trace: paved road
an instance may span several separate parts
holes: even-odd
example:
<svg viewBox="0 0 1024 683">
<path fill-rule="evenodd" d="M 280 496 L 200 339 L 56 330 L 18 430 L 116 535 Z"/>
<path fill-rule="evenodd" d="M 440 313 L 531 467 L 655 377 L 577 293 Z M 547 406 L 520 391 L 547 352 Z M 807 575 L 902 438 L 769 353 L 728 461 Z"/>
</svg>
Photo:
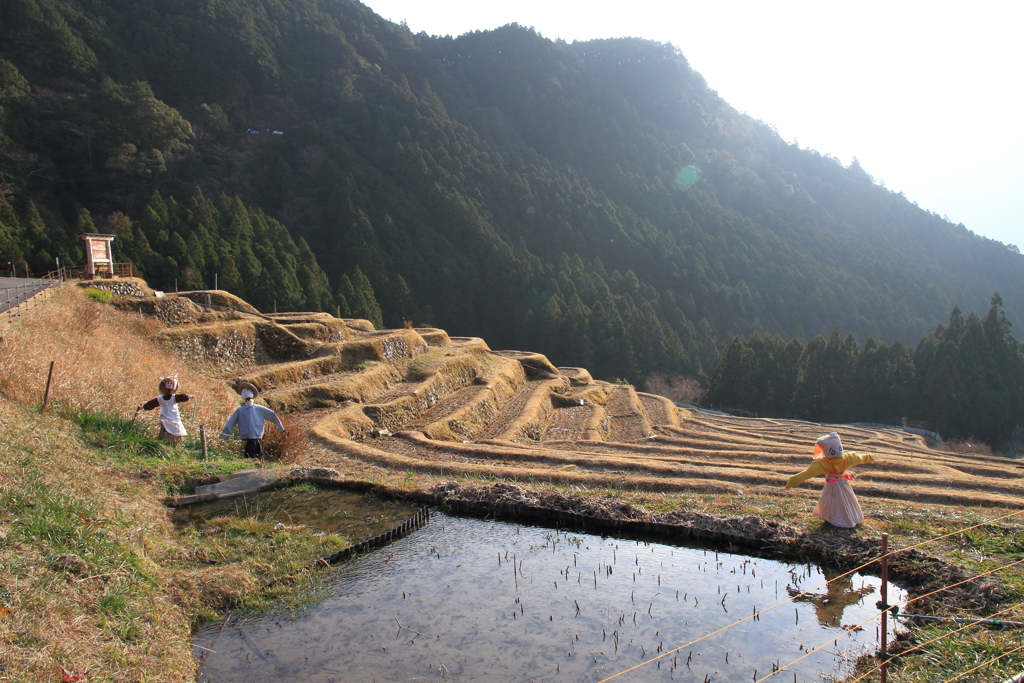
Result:
<svg viewBox="0 0 1024 683">
<path fill-rule="evenodd" d="M 9 309 L 14 308 L 44 289 L 53 284 L 52 280 L 44 279 L 8 278 L 0 277 L 0 313 L 6 313 Z"/>
</svg>

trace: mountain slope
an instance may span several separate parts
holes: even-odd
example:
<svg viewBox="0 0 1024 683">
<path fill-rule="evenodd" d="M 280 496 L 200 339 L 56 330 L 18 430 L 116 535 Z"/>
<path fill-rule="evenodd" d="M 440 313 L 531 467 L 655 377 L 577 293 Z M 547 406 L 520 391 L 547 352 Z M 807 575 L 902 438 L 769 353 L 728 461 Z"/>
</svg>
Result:
<svg viewBox="0 0 1024 683">
<path fill-rule="evenodd" d="M 284 224 L 296 241 L 303 239 L 330 283 L 294 295 L 314 307 L 368 317 L 378 302 L 387 325 L 413 320 L 544 352 L 560 363 L 590 366 L 597 376 L 639 379 L 653 372 L 709 372 L 726 333 L 843 331 L 914 343 L 954 306 L 980 310 L 998 290 L 1009 321 L 1024 324 L 1024 258 L 1016 250 L 972 234 L 882 188 L 862 169 L 786 143 L 769 127 L 731 109 L 672 46 L 634 39 L 556 43 L 516 24 L 454 38 L 414 35 L 355 2 L 299 0 L 10 0 L 0 11 L 0 103 L 5 108 L 0 176 L 15 208 L 24 215 L 30 199 L 41 207 L 53 243 L 68 235 L 81 205 L 97 217 L 121 210 L 134 221 L 133 244 L 119 243 L 123 255 L 145 262 L 138 233 L 159 246 L 161 231 L 203 244 L 208 257 L 191 266 L 192 287 L 211 286 L 231 249 L 202 234 L 188 216 L 160 225 L 142 220 L 156 190 L 184 205 L 195 195 L 235 197 Z M 165 288 L 187 268 L 177 261 L 150 266 L 147 278 Z M 26 261 L 38 255 L 40 239 L 15 236 Z"/>
</svg>

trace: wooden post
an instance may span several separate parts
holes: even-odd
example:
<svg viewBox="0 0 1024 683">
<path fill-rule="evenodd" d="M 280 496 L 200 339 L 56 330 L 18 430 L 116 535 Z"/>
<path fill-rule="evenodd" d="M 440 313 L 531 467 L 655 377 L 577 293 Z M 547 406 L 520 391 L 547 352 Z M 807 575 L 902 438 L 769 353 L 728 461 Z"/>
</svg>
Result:
<svg viewBox="0 0 1024 683">
<path fill-rule="evenodd" d="M 880 655 L 881 662 L 880 671 L 880 683 L 886 683 L 887 679 L 887 619 L 889 608 L 887 600 L 888 565 L 888 556 L 887 544 L 888 534 L 883 532 L 881 542 L 881 602 L 884 609 L 881 615 L 881 632 Z"/>
<path fill-rule="evenodd" d="M 337 305 L 336 308 L 337 314 L 336 316 L 339 320 L 340 318 L 340 305 Z"/>
<path fill-rule="evenodd" d="M 208 453 L 207 444 L 207 439 L 206 434 L 205 425 L 200 425 L 200 435 L 202 455 L 202 459 L 205 461 L 207 458 Z"/>
<path fill-rule="evenodd" d="M 44 397 L 41 409 L 41 413 L 43 413 L 47 407 L 49 396 L 51 384 L 54 365 L 55 361 L 51 361 L 49 368 L 49 370 Z"/>
<path fill-rule="evenodd" d="M 274 313 L 276 314 L 277 312 L 276 299 L 274 299 L 274 305 L 273 303 L 274 309 Z"/>
</svg>

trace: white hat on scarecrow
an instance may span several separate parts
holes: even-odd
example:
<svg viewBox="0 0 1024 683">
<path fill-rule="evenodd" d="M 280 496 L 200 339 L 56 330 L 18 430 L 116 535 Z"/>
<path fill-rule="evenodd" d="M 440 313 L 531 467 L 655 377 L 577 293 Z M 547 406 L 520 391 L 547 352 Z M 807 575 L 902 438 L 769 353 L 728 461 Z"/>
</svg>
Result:
<svg viewBox="0 0 1024 683">
<path fill-rule="evenodd" d="M 814 459 L 829 458 L 838 458 L 843 456 L 843 447 L 839 436 L 837 432 L 831 432 L 830 434 L 817 438 L 814 450 Z"/>
</svg>

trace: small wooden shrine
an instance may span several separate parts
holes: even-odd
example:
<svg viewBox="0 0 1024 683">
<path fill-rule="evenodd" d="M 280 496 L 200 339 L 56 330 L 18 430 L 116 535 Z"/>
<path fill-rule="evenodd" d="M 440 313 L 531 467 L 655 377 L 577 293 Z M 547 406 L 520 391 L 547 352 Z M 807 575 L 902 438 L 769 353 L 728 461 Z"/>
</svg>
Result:
<svg viewBox="0 0 1024 683">
<path fill-rule="evenodd" d="M 112 251 L 112 242 L 116 235 L 110 234 L 84 233 L 79 235 L 86 243 L 86 255 L 87 261 L 84 275 L 89 278 L 102 277 L 112 277 L 114 273 Z"/>
</svg>

